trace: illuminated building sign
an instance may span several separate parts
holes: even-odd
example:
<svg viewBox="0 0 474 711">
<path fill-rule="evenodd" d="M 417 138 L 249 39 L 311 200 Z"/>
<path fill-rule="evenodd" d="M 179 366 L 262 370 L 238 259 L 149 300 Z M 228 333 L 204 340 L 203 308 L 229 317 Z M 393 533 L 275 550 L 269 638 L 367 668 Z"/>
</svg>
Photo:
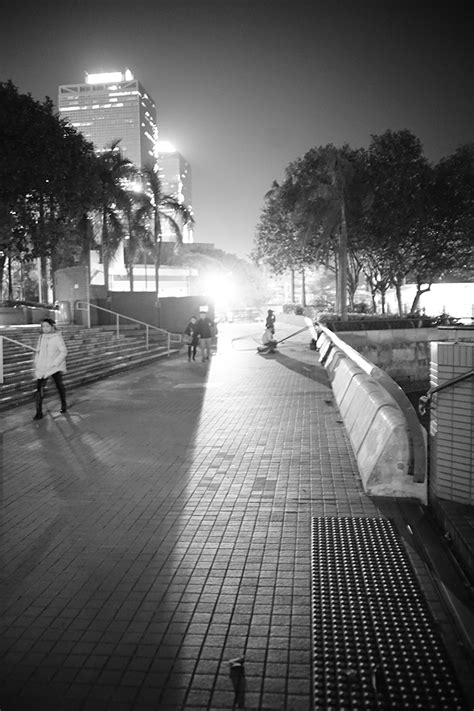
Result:
<svg viewBox="0 0 474 711">
<path fill-rule="evenodd" d="M 86 74 L 86 84 L 97 84 L 118 83 L 124 81 L 130 81 L 134 79 L 132 72 L 127 69 L 123 72 L 110 72 L 106 73 Z"/>
</svg>

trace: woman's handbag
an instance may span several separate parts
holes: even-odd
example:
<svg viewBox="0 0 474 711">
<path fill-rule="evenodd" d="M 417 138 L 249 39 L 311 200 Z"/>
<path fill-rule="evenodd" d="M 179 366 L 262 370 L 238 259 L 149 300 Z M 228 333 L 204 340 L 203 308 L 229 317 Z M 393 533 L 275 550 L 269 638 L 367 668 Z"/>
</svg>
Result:
<svg viewBox="0 0 474 711">
<path fill-rule="evenodd" d="M 183 334 L 183 343 L 186 345 L 191 345 L 192 343 L 192 336 L 188 334 Z"/>
</svg>

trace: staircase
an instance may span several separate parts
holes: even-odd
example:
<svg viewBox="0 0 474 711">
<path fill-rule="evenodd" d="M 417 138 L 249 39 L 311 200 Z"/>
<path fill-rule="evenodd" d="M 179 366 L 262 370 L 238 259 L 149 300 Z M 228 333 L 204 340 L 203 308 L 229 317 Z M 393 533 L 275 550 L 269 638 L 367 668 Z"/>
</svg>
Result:
<svg viewBox="0 0 474 711">
<path fill-rule="evenodd" d="M 67 390 L 104 378 L 124 370 L 147 364 L 168 355 L 167 334 L 151 331 L 147 350 L 145 329 L 134 325 L 120 327 L 120 333 L 118 337 L 115 327 L 100 326 L 87 329 L 79 326 L 65 326 L 60 329 L 68 349 L 67 364 L 68 371 L 63 378 Z M 0 385 L 0 411 L 8 409 L 27 402 L 32 402 L 35 388 L 33 369 L 34 352 L 3 338 L 3 359 L 4 381 Z M 31 347 L 36 347 L 40 331 L 39 326 L 19 327 L 0 329 L 0 334 Z M 170 355 L 178 353 L 181 345 L 177 339 L 171 343 Z"/>
</svg>

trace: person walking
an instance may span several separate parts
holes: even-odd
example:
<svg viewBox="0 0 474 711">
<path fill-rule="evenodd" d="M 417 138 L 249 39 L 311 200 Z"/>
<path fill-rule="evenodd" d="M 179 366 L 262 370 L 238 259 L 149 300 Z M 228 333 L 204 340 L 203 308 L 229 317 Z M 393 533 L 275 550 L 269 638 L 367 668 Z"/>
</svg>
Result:
<svg viewBox="0 0 474 711">
<path fill-rule="evenodd" d="M 199 339 L 199 343 L 201 351 L 202 361 L 209 360 L 211 353 L 211 344 L 214 333 L 214 325 L 207 315 L 207 312 L 201 310 L 200 317 L 196 325 L 196 332 Z"/>
<path fill-rule="evenodd" d="M 184 333 L 185 335 L 185 341 L 188 346 L 188 361 L 195 360 L 198 342 L 197 325 L 197 320 L 195 316 L 192 316 L 189 323 L 185 329 Z"/>
<path fill-rule="evenodd" d="M 67 349 L 61 333 L 57 330 L 55 322 L 51 318 L 46 318 L 41 321 L 41 331 L 35 354 L 34 363 L 34 372 L 36 380 L 36 413 L 33 419 L 38 420 L 42 419 L 43 415 L 42 405 L 47 378 L 51 376 L 54 381 L 60 397 L 61 405 L 60 413 L 66 413 L 67 409 L 66 398 L 66 393 L 63 381 L 63 375 L 66 371 L 66 361 Z"/>
</svg>

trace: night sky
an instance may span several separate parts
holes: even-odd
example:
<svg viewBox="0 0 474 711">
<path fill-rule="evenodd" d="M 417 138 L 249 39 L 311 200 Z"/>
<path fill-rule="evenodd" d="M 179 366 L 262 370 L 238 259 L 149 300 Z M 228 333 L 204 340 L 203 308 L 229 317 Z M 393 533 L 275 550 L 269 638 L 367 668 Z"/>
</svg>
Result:
<svg viewBox="0 0 474 711">
<path fill-rule="evenodd" d="M 274 179 L 281 180 L 286 165 L 316 145 L 349 143 L 352 147 L 367 146 L 371 135 L 409 127 L 422 141 L 428 158 L 434 161 L 454 151 L 458 145 L 474 140 L 472 21 L 468 2 L 449 1 L 441 10 L 422 2 L 363 2 L 253 0 L 176 2 L 117 0 L 33 2 L 25 1 L 3 7 L 0 32 L 0 80 L 11 79 L 21 92 L 29 92 L 40 101 L 48 94 L 56 103 L 58 85 L 84 82 L 84 73 L 130 69 L 156 101 L 160 139 L 172 141 L 191 164 L 193 173 L 193 201 L 196 219 L 195 239 L 242 256 L 249 254 L 264 195 Z"/>
</svg>

